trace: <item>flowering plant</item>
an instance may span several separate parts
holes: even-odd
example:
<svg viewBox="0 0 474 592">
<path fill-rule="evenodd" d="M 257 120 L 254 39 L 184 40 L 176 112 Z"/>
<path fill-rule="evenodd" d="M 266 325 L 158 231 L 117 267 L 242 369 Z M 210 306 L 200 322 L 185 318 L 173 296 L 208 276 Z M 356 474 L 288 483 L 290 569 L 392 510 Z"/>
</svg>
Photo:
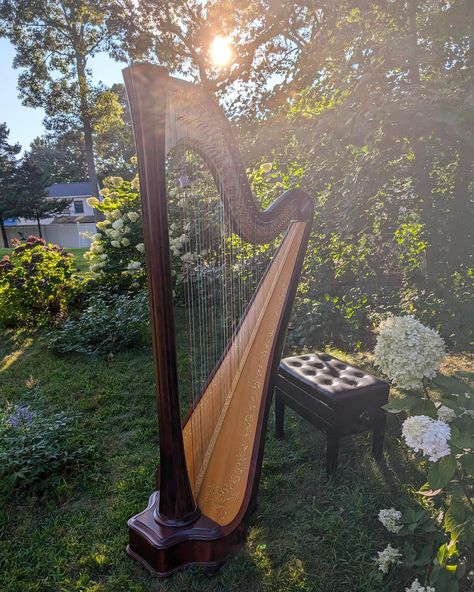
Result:
<svg viewBox="0 0 474 592">
<path fill-rule="evenodd" d="M 6 255 L 0 262 L 0 324 L 9 325 L 15 325 L 19 323 L 31 323 L 40 324 L 45 323 L 55 317 L 64 313 L 79 287 L 80 283 L 73 273 L 73 256 L 67 253 L 64 249 L 52 244 L 48 244 L 42 239 L 31 235 L 25 242 L 21 242 L 16 239 L 12 241 L 14 249 L 10 256 Z"/>
<path fill-rule="evenodd" d="M 437 332 L 425 326 L 409 314 L 408 316 L 390 316 L 381 323 L 378 329 L 378 336 L 374 352 L 376 365 L 380 368 L 383 373 L 390 377 L 393 383 L 403 389 L 414 389 L 421 388 L 425 378 L 433 378 L 436 374 L 437 368 L 445 353 L 445 347 L 444 342 Z"/>
<path fill-rule="evenodd" d="M 399 563 L 427 581 L 423 586 L 417 577 L 405 591 L 410 592 L 456 592 L 465 571 L 464 553 L 474 542 L 474 506 L 472 501 L 474 488 L 474 400 L 469 393 L 457 393 L 441 399 L 434 397 L 428 381 L 435 378 L 437 369 L 444 355 L 444 343 L 437 332 L 423 325 L 412 316 L 404 317 L 390 317 L 381 323 L 375 351 L 375 362 L 397 387 L 411 391 L 391 400 L 384 408 L 392 414 L 404 413 L 406 417 L 402 423 L 402 438 L 407 447 L 415 454 L 421 470 L 427 474 L 427 482 L 417 491 L 422 498 L 436 502 L 441 511 L 436 522 L 425 509 L 398 511 L 393 508 L 380 510 L 379 519 L 388 531 L 398 537 L 411 537 L 404 547 Z M 394 551 L 378 557 L 379 568 L 388 567 L 396 561 L 382 561 L 386 557 L 394 557 Z M 418 550 L 420 539 L 425 544 Z"/>
<path fill-rule="evenodd" d="M 89 262 L 89 267 L 93 278 L 100 283 L 124 289 L 140 288 L 145 282 L 143 231 L 141 217 L 138 180 L 137 176 L 130 182 L 118 177 L 108 177 L 104 183 L 105 187 L 101 191 L 102 200 L 92 197 L 88 199 L 88 204 L 103 214 L 103 219 L 96 223 L 97 230 L 96 234 L 91 235 L 92 242 L 89 250 L 84 256 Z"/>
<path fill-rule="evenodd" d="M 84 466 L 90 460 L 95 448 L 83 442 L 77 427 L 76 418 L 71 417 L 62 412 L 49 412 L 42 409 L 31 410 L 28 406 L 6 404 L 0 410 L 0 492 L 6 494 L 17 492 L 42 493 L 49 489 L 57 488 L 67 475 Z M 39 386 L 34 386 L 35 391 L 39 391 Z"/>
</svg>

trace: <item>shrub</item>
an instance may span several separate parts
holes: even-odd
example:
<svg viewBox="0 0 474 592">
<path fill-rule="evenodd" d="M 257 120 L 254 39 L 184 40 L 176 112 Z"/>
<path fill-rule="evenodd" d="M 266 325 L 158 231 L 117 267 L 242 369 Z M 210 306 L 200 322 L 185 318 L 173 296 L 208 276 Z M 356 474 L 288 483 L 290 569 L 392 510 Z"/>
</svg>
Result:
<svg viewBox="0 0 474 592">
<path fill-rule="evenodd" d="M 111 177 L 105 180 L 105 188 L 100 191 L 103 198 L 100 202 L 96 197 L 89 198 L 88 203 L 103 214 L 104 219 L 97 223 L 97 233 L 93 235 L 90 250 L 83 256 L 88 260 L 92 277 L 100 284 L 124 290 L 143 286 L 145 282 L 143 234 L 137 178 L 130 182 L 124 180 L 120 177 Z"/>
<path fill-rule="evenodd" d="M 469 392 L 452 394 L 441 399 L 434 397 L 427 380 L 434 377 L 444 352 L 444 344 L 437 332 L 423 325 L 412 317 L 390 317 L 381 324 L 375 354 L 375 361 L 393 382 L 410 393 L 390 401 L 384 408 L 392 413 L 404 413 L 406 417 L 403 422 L 402 435 L 405 444 L 416 456 L 421 472 L 426 474 L 426 482 L 417 492 L 426 505 L 437 504 L 437 521 L 433 520 L 425 510 L 406 509 L 401 512 L 393 508 L 380 510 L 379 519 L 389 532 L 404 539 L 403 551 L 394 562 L 409 570 L 412 577 L 417 576 L 408 590 L 426 592 L 457 592 L 465 571 L 465 558 L 474 542 L 474 506 L 471 499 L 474 486 L 474 401 Z M 382 571 L 388 571 L 387 564 L 378 562 Z"/>
<path fill-rule="evenodd" d="M 63 413 L 50 413 L 40 410 L 32 410 L 26 406 L 7 404 L 0 412 L 0 492 L 7 493 L 26 491 L 30 493 L 42 493 L 57 486 L 68 475 L 81 468 L 92 456 L 94 449 L 90 444 L 84 444 L 75 426 L 78 418 L 70 417 Z"/>
<path fill-rule="evenodd" d="M 19 323 L 27 323 L 42 324 L 63 313 L 76 292 L 79 284 L 73 273 L 73 257 L 58 246 L 50 244 L 46 244 L 44 240 L 31 235 L 24 244 L 16 240 L 11 256 L 6 255 L 0 262 L 0 325 L 15 325 Z"/>
<path fill-rule="evenodd" d="M 89 305 L 78 319 L 67 320 L 59 330 L 49 334 L 49 348 L 58 353 L 77 352 L 101 356 L 125 350 L 140 342 L 144 334 L 149 316 L 147 298 L 143 291 L 136 294 L 108 294 L 100 292 L 91 297 Z"/>
</svg>

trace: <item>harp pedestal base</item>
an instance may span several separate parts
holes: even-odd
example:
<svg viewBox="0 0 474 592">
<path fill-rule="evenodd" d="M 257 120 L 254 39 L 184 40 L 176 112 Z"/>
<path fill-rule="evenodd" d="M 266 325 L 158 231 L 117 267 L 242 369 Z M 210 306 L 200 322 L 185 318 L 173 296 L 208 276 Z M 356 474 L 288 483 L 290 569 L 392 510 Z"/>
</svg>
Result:
<svg viewBox="0 0 474 592">
<path fill-rule="evenodd" d="M 216 571 L 227 559 L 241 548 L 245 538 L 245 528 L 241 525 L 234 530 L 226 534 L 220 525 L 203 515 L 195 522 L 189 525 L 181 527 L 166 527 L 157 523 L 154 514 L 159 498 L 159 492 L 155 492 L 151 495 L 147 509 L 128 520 L 129 536 L 129 544 L 127 548 L 127 553 L 140 563 L 154 575 L 162 577 L 166 577 L 183 568 L 193 565 L 200 565 Z"/>
</svg>

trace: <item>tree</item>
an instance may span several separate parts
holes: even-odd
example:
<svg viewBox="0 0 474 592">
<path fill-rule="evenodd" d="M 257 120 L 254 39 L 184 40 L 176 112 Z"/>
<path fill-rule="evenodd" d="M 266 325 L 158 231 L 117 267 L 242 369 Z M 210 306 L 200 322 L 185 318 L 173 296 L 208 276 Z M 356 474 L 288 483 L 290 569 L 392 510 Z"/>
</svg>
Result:
<svg viewBox="0 0 474 592">
<path fill-rule="evenodd" d="M 94 91 L 91 96 L 92 102 L 91 115 L 95 144 L 95 160 L 98 178 L 101 182 L 106 176 L 119 176 L 132 179 L 137 169 L 132 161 L 135 151 L 132 129 L 124 85 L 116 84 L 109 88 L 104 88 Z M 87 171 L 81 130 L 76 127 L 62 133 L 49 132 L 33 141 L 26 155 L 31 163 L 41 170 L 46 179 L 46 186 L 55 183 L 78 181 L 87 177 Z"/>
<path fill-rule="evenodd" d="M 60 134 L 46 134 L 33 140 L 25 156 L 32 165 L 41 170 L 46 181 L 46 185 L 50 185 L 56 183 L 62 183 L 73 182 L 87 178 L 87 168 L 85 159 L 83 138 L 80 129 L 73 129 Z"/>
<path fill-rule="evenodd" d="M 39 237 L 42 238 L 41 219 L 58 215 L 62 213 L 70 207 L 71 199 L 49 199 L 47 193 L 47 179 L 40 169 L 26 157 L 22 161 L 18 169 L 17 176 L 17 193 L 18 197 L 17 214 L 23 217 L 36 219 Z"/>
<path fill-rule="evenodd" d="M 83 138 L 87 171 L 94 193 L 98 196 L 98 184 L 94 156 L 94 144 L 92 124 L 90 70 L 87 66 L 88 60 L 98 52 L 111 49 L 111 38 L 106 24 L 110 16 L 111 4 L 88 0 L 3 0 L 0 6 L 3 33 L 9 38 L 16 48 L 15 67 L 24 69 L 19 77 L 20 95 L 25 105 L 44 108 L 46 112 L 46 126 L 57 132 L 80 128 Z"/>
<path fill-rule="evenodd" d="M 18 167 L 16 156 L 21 150 L 20 144 L 8 144 L 9 131 L 5 122 L 0 125 L 0 225 L 3 241 L 5 247 L 9 246 L 8 238 L 4 224 L 5 220 L 16 215 L 17 202 L 16 201 L 16 192 L 18 185 L 17 173 Z"/>
</svg>

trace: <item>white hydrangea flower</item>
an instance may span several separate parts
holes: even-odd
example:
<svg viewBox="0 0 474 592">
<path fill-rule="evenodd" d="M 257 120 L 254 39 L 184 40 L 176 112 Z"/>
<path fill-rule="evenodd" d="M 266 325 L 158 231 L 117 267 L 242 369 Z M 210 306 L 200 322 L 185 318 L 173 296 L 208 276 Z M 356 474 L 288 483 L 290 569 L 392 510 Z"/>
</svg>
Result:
<svg viewBox="0 0 474 592">
<path fill-rule="evenodd" d="M 104 253 L 100 255 L 100 257 L 102 260 L 106 260 L 108 259 L 108 255 L 105 253 Z"/>
<path fill-rule="evenodd" d="M 123 183 L 123 178 L 118 176 L 114 176 L 116 177 L 110 177 L 107 181 L 108 184 L 115 188 L 120 188 Z"/>
<path fill-rule="evenodd" d="M 181 256 L 181 260 L 185 263 L 191 263 L 193 260 L 193 255 L 191 252 L 187 252 Z"/>
<path fill-rule="evenodd" d="M 375 560 L 378 565 L 380 572 L 387 573 L 391 564 L 399 564 L 401 563 L 400 559 L 402 556 L 398 549 L 394 548 L 389 543 L 386 548 L 382 551 L 378 552 L 378 556 Z"/>
<path fill-rule="evenodd" d="M 145 249 L 144 243 L 140 243 L 136 245 L 136 248 L 139 252 L 144 253 Z"/>
<path fill-rule="evenodd" d="M 448 442 L 451 437 L 451 431 L 449 425 L 442 421 L 433 419 L 424 415 L 408 417 L 403 423 L 402 434 L 406 444 L 416 452 L 422 451 L 428 457 L 431 462 L 436 462 L 441 458 L 450 454 L 451 452 Z"/>
<path fill-rule="evenodd" d="M 421 388 L 423 378 L 433 378 L 441 361 L 445 354 L 445 345 L 443 340 L 436 331 L 425 326 L 409 314 L 408 316 L 392 316 L 381 322 L 378 331 L 378 337 L 374 352 L 376 365 L 399 387 L 405 389 L 414 389 Z"/>
<path fill-rule="evenodd" d="M 110 192 L 110 189 L 108 188 L 104 188 L 99 191 L 99 193 L 100 195 L 104 197 L 104 198 L 108 196 Z"/>
<path fill-rule="evenodd" d="M 119 241 L 113 240 L 112 239 L 111 244 L 112 246 L 116 248 L 120 248 L 121 245 Z"/>
<path fill-rule="evenodd" d="M 398 523 L 402 516 L 401 512 L 393 508 L 388 509 L 381 509 L 378 515 L 379 520 L 388 531 L 395 534 L 399 532 L 402 527 L 402 525 Z"/>
<path fill-rule="evenodd" d="M 116 219 L 112 224 L 112 228 L 114 228 L 116 230 L 120 230 L 124 227 L 124 223 L 122 219 L 120 218 L 118 219 Z"/>
<path fill-rule="evenodd" d="M 95 197 L 90 197 L 86 200 L 87 203 L 90 207 L 94 208 L 100 203 L 98 199 Z"/>
<path fill-rule="evenodd" d="M 404 592 L 436 592 L 435 588 L 430 586 L 425 587 L 420 584 L 418 579 L 415 579 L 412 584 L 410 588 L 406 588 Z"/>
<path fill-rule="evenodd" d="M 111 210 L 110 218 L 111 216 L 111 218 L 116 220 L 122 218 L 122 213 L 120 209 L 115 209 L 117 210 Z"/>
<path fill-rule="evenodd" d="M 137 174 L 131 182 L 131 188 L 135 190 L 138 190 L 139 188 L 139 178 Z"/>
<path fill-rule="evenodd" d="M 123 229 L 123 233 L 126 234 L 131 232 L 131 230 L 130 226 L 126 225 L 125 225 Z"/>
<path fill-rule="evenodd" d="M 127 215 L 129 219 L 132 223 L 136 222 L 139 218 L 140 216 L 137 212 L 133 211 L 131 211 L 127 213 Z"/>
<path fill-rule="evenodd" d="M 128 238 L 125 238 L 121 239 L 121 244 L 125 247 L 129 246 L 130 244 L 130 240 Z"/>
<path fill-rule="evenodd" d="M 141 262 L 137 261 L 131 261 L 128 265 L 128 269 L 132 271 L 137 270 L 141 268 Z"/>
<path fill-rule="evenodd" d="M 454 420 L 457 416 L 454 410 L 445 406 L 441 405 L 437 410 L 438 419 L 444 422 L 449 423 Z"/>
</svg>

